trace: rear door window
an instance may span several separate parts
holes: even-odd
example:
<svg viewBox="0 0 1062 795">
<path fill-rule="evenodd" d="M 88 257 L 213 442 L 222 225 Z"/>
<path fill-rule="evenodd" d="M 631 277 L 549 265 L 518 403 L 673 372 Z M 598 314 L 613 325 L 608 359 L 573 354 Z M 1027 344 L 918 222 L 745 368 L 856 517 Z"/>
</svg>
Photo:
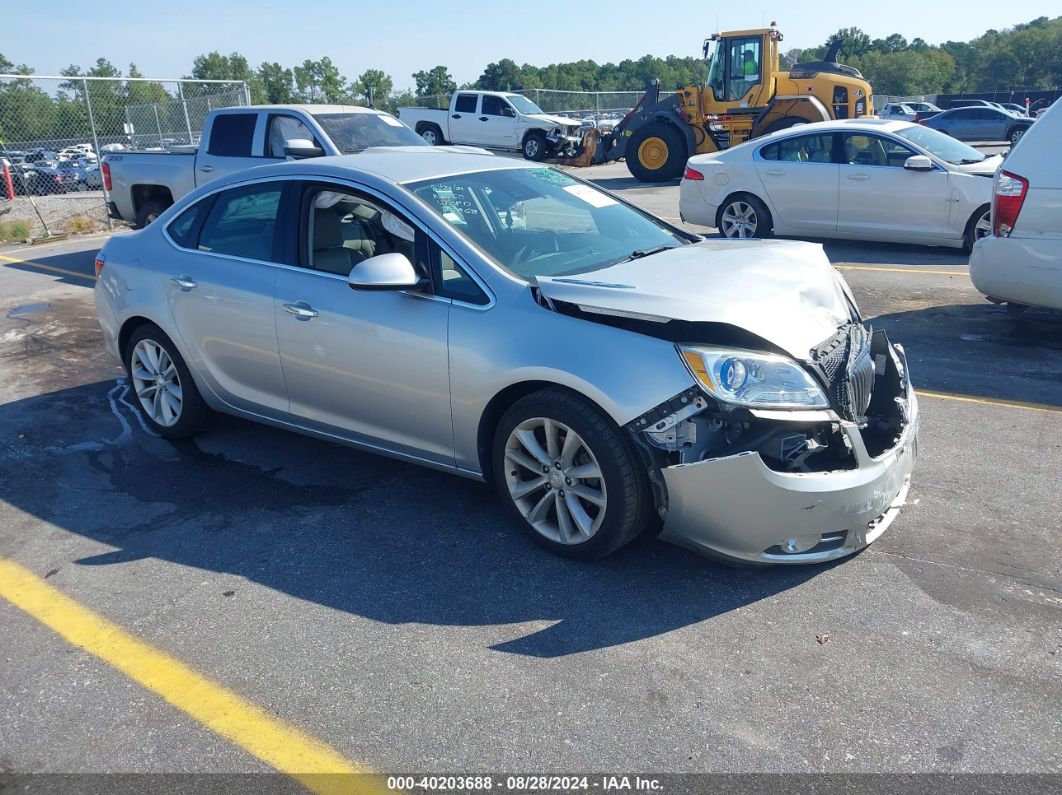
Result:
<svg viewBox="0 0 1062 795">
<path fill-rule="evenodd" d="M 832 163 L 833 134 L 827 134 L 813 135 L 789 138 L 764 147 L 760 151 L 760 157 L 766 160 L 778 161 Z"/>
<path fill-rule="evenodd" d="M 475 113 L 478 95 L 472 94 L 459 94 L 455 104 L 455 112 L 460 113 Z"/>
<path fill-rule="evenodd" d="M 234 114 L 220 114 L 215 117 L 211 130 L 208 151 L 209 155 L 233 157 L 250 157 L 253 137 L 258 115 L 253 113 L 247 114 L 232 113 Z"/>
<path fill-rule="evenodd" d="M 218 194 L 200 232 L 198 246 L 199 251 L 265 261 L 281 261 L 275 253 L 275 243 L 277 224 L 284 184 L 280 182 L 270 182 L 230 189 Z"/>
</svg>

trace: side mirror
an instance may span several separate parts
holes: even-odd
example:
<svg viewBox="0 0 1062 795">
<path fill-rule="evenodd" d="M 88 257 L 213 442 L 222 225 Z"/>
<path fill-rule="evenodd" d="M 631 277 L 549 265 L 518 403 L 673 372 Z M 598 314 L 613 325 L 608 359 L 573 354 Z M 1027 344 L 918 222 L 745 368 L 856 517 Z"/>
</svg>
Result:
<svg viewBox="0 0 1062 795">
<path fill-rule="evenodd" d="M 352 289 L 363 290 L 404 290 L 418 287 L 422 281 L 411 262 L 405 255 L 398 253 L 385 253 L 368 258 L 356 264 L 352 269 L 348 277 L 348 284 Z"/>
<path fill-rule="evenodd" d="M 296 159 L 300 159 L 323 156 L 325 151 L 320 147 L 316 146 L 312 140 L 306 139 L 286 139 L 284 143 L 284 155 Z"/>
<path fill-rule="evenodd" d="M 934 168 L 933 163 L 929 157 L 922 155 L 915 155 L 908 158 L 904 163 L 904 168 L 909 170 L 918 171 L 930 171 Z"/>
<path fill-rule="evenodd" d="M 516 112 L 514 108 L 508 107 L 502 107 L 502 116 L 512 118 L 516 118 Z"/>
</svg>

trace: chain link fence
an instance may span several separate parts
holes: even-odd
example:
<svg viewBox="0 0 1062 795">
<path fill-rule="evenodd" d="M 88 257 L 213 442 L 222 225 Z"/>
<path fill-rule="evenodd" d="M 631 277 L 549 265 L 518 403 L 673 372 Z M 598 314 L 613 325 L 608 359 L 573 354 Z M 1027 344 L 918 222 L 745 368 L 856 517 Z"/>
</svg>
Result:
<svg viewBox="0 0 1062 795">
<path fill-rule="evenodd" d="M 163 150 L 174 146 L 197 145 L 206 114 L 212 109 L 250 103 L 247 85 L 237 81 L 159 80 L 143 78 L 107 78 L 0 74 L 0 155 L 7 172 L 0 184 L 0 242 L 99 230 L 110 225 L 106 210 L 107 198 L 99 161 L 108 152 L 136 149 Z"/>
</svg>

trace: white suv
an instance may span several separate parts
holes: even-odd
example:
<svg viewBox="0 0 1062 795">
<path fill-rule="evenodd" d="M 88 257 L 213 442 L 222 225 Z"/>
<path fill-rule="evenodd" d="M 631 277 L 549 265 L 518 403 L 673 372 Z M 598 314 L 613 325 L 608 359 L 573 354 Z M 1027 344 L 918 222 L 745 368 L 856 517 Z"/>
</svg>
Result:
<svg viewBox="0 0 1062 795">
<path fill-rule="evenodd" d="M 1062 103 L 1055 103 L 1024 135 L 1007 156 L 995 177 L 991 214 L 992 233 L 976 242 L 970 260 L 970 275 L 975 287 L 992 300 L 1014 304 L 1062 309 L 1062 160 L 1059 156 L 1057 143 L 1062 137 Z"/>
</svg>

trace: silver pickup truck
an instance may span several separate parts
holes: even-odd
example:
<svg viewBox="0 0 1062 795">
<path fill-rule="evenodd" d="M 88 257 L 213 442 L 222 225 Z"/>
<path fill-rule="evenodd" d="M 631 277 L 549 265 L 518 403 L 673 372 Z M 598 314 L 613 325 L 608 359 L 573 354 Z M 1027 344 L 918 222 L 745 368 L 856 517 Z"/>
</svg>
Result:
<svg viewBox="0 0 1062 795">
<path fill-rule="evenodd" d="M 102 162 L 103 180 L 109 194 L 108 210 L 111 217 L 133 223 L 138 229 L 146 226 L 178 199 L 206 182 L 234 172 L 287 159 L 355 153 L 374 146 L 426 146 L 426 142 L 396 118 L 383 112 L 356 106 L 334 105 L 266 105 L 226 108 L 210 112 L 205 119 L 200 145 L 164 151 L 123 151 L 106 155 Z"/>
</svg>

